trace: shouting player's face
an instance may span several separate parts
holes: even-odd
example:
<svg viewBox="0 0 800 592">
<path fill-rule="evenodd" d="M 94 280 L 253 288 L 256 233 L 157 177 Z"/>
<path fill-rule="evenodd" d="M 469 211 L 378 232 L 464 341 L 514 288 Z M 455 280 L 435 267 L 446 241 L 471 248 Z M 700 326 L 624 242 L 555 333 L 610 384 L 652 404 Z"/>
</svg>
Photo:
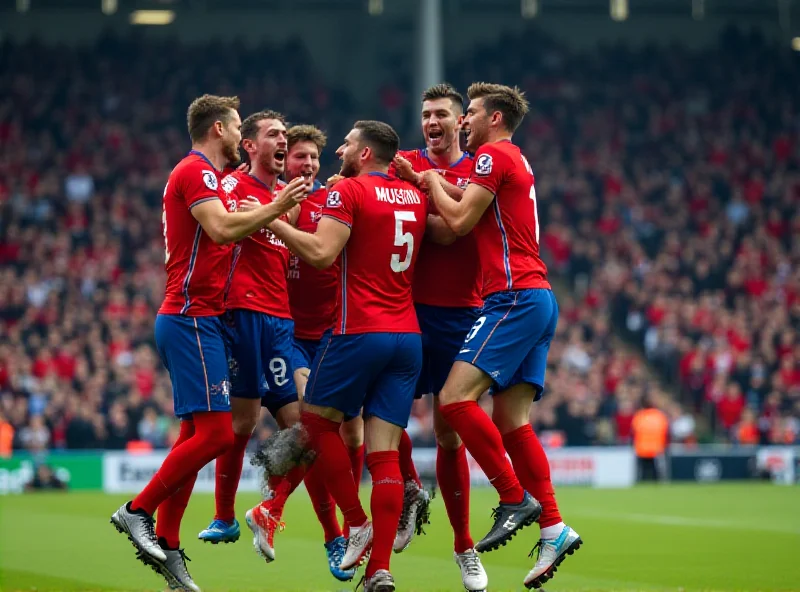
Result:
<svg viewBox="0 0 800 592">
<path fill-rule="evenodd" d="M 465 133 L 467 150 L 474 153 L 477 149 L 488 141 L 490 124 L 490 118 L 484 106 L 484 102 L 483 98 L 476 98 L 471 101 L 464 116 L 462 123 L 462 129 Z"/>
<path fill-rule="evenodd" d="M 453 101 L 449 97 L 423 101 L 422 107 L 422 130 L 426 145 L 429 151 L 437 155 L 447 153 L 457 141 L 457 135 L 459 127 L 459 115 L 455 110 Z"/>
<path fill-rule="evenodd" d="M 358 175 L 361 169 L 361 161 L 362 147 L 360 141 L 360 131 L 356 129 L 352 129 L 346 136 L 342 145 L 338 148 L 336 153 L 342 162 L 340 174 L 345 177 L 354 177 Z"/>
<path fill-rule="evenodd" d="M 229 164 L 235 163 L 239 161 L 239 153 L 238 148 L 241 141 L 241 120 L 237 110 L 231 110 L 232 115 L 230 119 L 223 127 L 222 136 L 223 154 Z"/>
<path fill-rule="evenodd" d="M 289 149 L 286 165 L 286 180 L 289 181 L 299 176 L 303 176 L 308 183 L 312 183 L 316 177 L 320 168 L 319 155 L 319 150 L 316 144 L 311 141 L 299 141 Z"/>
<path fill-rule="evenodd" d="M 258 162 L 261 169 L 270 174 L 279 175 L 283 173 L 285 165 L 287 150 L 287 129 L 282 121 L 274 119 L 266 119 L 259 122 L 259 126 L 255 141 L 245 147 L 248 151 L 252 161 Z"/>
</svg>

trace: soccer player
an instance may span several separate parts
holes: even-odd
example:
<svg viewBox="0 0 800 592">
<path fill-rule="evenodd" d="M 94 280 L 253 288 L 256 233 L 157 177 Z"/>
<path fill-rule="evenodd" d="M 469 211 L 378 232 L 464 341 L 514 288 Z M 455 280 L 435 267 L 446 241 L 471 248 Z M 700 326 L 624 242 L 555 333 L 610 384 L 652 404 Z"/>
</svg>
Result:
<svg viewBox="0 0 800 592">
<path fill-rule="evenodd" d="M 463 584 L 467 590 L 485 590 L 488 584 L 486 573 L 475 550 L 469 527 L 469 503 L 470 477 L 465 448 L 458 435 L 443 419 L 439 410 L 439 393 L 467 334 L 477 318 L 481 304 L 479 259 L 474 237 L 471 233 L 459 238 L 444 224 L 445 245 L 426 237 L 422 244 L 413 282 L 413 295 L 423 341 L 423 368 L 417 390 L 417 397 L 434 393 L 434 426 L 437 442 L 436 475 L 454 535 L 454 557 L 461 570 Z M 396 173 L 419 186 L 423 171 L 437 170 L 449 184 L 463 189 L 467 184 L 472 168 L 472 158 L 459 148 L 459 124 L 463 111 L 463 98 L 450 84 L 438 84 L 426 90 L 422 96 L 421 124 L 426 148 L 398 153 L 395 161 Z M 394 547 L 395 552 L 401 552 L 411 541 L 420 512 L 426 511 L 429 498 L 421 486 L 411 458 L 411 442 L 404 431 L 400 449 L 405 488 L 404 509 Z M 428 218 L 442 226 L 441 218 L 432 212 Z"/>
<path fill-rule="evenodd" d="M 530 405 L 542 396 L 548 350 L 558 321 L 558 306 L 547 279 L 547 270 L 539 256 L 539 231 L 533 173 L 527 160 L 510 139 L 528 110 L 528 102 L 517 88 L 485 83 L 473 83 L 468 90 L 470 101 L 463 123 L 469 150 L 475 153 L 472 176 L 459 202 L 444 192 L 436 172 L 426 172 L 423 179 L 442 217 L 459 237 L 474 230 L 481 261 L 484 305 L 480 316 L 467 335 L 440 395 L 441 412 L 447 422 L 456 430 L 501 497 L 490 532 L 475 546 L 479 552 L 494 550 L 509 540 L 518 530 L 540 519 L 539 559 L 524 580 L 525 587 L 540 587 L 552 574 L 565 555 L 581 546 L 579 534 L 562 522 L 554 494 L 547 457 L 529 422 Z M 493 414 L 491 419 L 478 407 L 477 400 L 488 387 L 493 395 Z"/>
<path fill-rule="evenodd" d="M 292 254 L 288 276 L 289 300 L 292 316 L 295 320 L 293 365 L 295 381 L 301 400 L 304 395 L 312 362 L 320 345 L 324 332 L 335 325 L 337 299 L 339 288 L 339 272 L 337 263 L 325 269 L 318 269 Z M 301 176 L 313 183 L 311 193 L 301 205 L 296 227 L 304 232 L 315 233 L 327 199 L 327 189 L 315 179 L 320 169 L 319 157 L 328 140 L 322 131 L 312 125 L 295 125 L 288 130 L 288 153 L 284 178 L 290 180 Z M 312 465 L 305 478 L 305 484 L 317 516 L 323 528 L 324 542 L 329 568 L 333 576 L 341 581 L 352 580 L 355 569 L 341 570 L 340 565 L 346 549 L 346 532 L 342 532 L 336 512 L 335 502 L 329 492 L 319 469 Z M 360 483 L 364 463 L 363 422 L 360 415 L 342 424 L 341 434 L 347 448 L 355 483 Z"/>
<path fill-rule="evenodd" d="M 234 436 L 233 446 L 216 460 L 215 517 L 208 528 L 199 533 L 198 538 L 212 543 L 237 541 L 241 527 L 235 517 L 234 505 L 246 447 L 259 418 L 261 407 L 266 407 L 282 429 L 299 422 L 300 407 L 292 375 L 293 326 L 289 306 L 286 279 L 289 256 L 288 248 L 266 228 L 262 228 L 236 246 L 226 296 L 227 319 L 232 341 L 232 355 L 230 363 L 233 430 Z M 283 173 L 287 152 L 287 132 L 282 114 L 272 111 L 261 111 L 246 118 L 242 124 L 242 148 L 249 154 L 250 172 L 237 171 L 223 178 L 221 186 L 225 194 L 240 204 L 246 202 L 268 204 L 274 199 L 279 175 Z M 279 525 L 286 499 L 303 478 L 303 468 L 297 468 L 294 472 L 270 484 L 273 496 L 265 510 L 269 515 L 263 519 L 269 526 L 269 541 L 263 546 L 267 562 L 274 560 L 273 535 Z M 311 186 L 302 178 L 297 181 Z"/>
<path fill-rule="evenodd" d="M 247 236 L 287 212 L 305 197 L 303 181 L 289 185 L 272 203 L 244 212 L 236 212 L 236 202 L 223 203 L 219 192 L 220 174 L 225 166 L 238 160 L 238 147 L 241 137 L 238 98 L 203 95 L 189 106 L 187 118 L 192 150 L 172 171 L 164 192 L 162 220 L 165 242 L 166 294 L 155 323 L 155 337 L 159 354 L 171 377 L 175 414 L 182 420 L 179 437 L 154 477 L 136 497 L 119 508 L 111 517 L 111 522 L 133 542 L 139 558 L 164 576 L 170 586 L 199 591 L 187 570 L 183 552 L 179 547 L 179 527 L 199 470 L 228 449 L 234 441 L 230 412 L 228 363 L 221 315 L 224 311 L 224 290 L 231 260 L 231 244 Z M 153 514 L 158 513 L 158 527 L 154 528 Z"/>
<path fill-rule="evenodd" d="M 388 567 L 402 507 L 404 486 L 399 464 L 398 444 L 409 417 L 422 361 L 419 327 L 413 306 L 411 280 L 418 249 L 426 227 L 428 202 L 413 185 L 386 174 L 400 142 L 394 130 L 384 122 L 358 121 L 337 151 L 342 161 L 341 173 L 345 178 L 330 191 L 315 234 L 308 234 L 279 221 L 269 226 L 301 259 L 320 269 L 330 266 L 340 254 L 340 298 L 335 326 L 326 336 L 315 358 L 305 393 L 302 420 L 317 456 L 314 469 L 319 470 L 351 530 L 341 569 L 349 569 L 358 565 L 372 548 L 365 574 L 365 592 L 390 591 L 396 588 Z M 340 425 L 345 418 L 358 415 L 363 406 L 367 462 L 372 479 L 371 510 L 374 522 L 369 521 L 360 502 L 348 455 L 340 434 Z"/>
</svg>

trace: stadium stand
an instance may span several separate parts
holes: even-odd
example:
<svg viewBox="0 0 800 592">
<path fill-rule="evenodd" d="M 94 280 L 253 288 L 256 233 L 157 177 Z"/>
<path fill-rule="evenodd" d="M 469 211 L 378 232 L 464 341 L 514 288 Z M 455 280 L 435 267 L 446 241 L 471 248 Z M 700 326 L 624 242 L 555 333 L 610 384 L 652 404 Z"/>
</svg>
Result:
<svg viewBox="0 0 800 592">
<path fill-rule="evenodd" d="M 591 53 L 573 53 L 542 35 L 509 36 L 447 66 L 460 89 L 477 78 L 521 85 L 535 108 L 516 137 L 535 169 L 542 219 L 542 243 L 559 289 L 562 322 L 551 352 L 547 395 L 535 409 L 534 426 L 550 445 L 629 443 L 632 416 L 647 395 L 670 415 L 673 441 L 690 443 L 699 440 L 798 444 L 800 435 L 800 161 L 798 147 L 800 62 L 786 51 L 765 45 L 758 37 L 729 31 L 709 50 L 603 47 Z M 334 141 L 358 114 L 348 93 L 317 81 L 303 46 L 228 48 L 241 58 L 224 70 L 206 65 L 203 56 L 220 49 L 105 37 L 92 50 L 5 43 L 0 55 L 0 315 L 0 428 L 13 427 L 15 449 L 166 447 L 175 437 L 169 381 L 153 347 L 153 323 L 164 282 L 159 203 L 167 173 L 188 147 L 182 122 L 190 99 L 206 90 L 242 96 L 244 113 L 269 105 L 284 110 L 291 121 L 308 121 L 328 130 Z M 417 123 L 406 120 L 416 99 L 397 86 L 385 86 L 375 108 L 404 129 L 403 139 L 418 138 Z M 257 76 L 238 66 L 267 53 L 281 66 L 281 84 L 267 68 Z M 416 410 L 409 429 L 417 442 L 432 443 L 431 415 Z M 331 149 L 322 172 L 335 171 Z M 272 428 L 265 423 L 256 435 L 263 439 Z"/>
</svg>

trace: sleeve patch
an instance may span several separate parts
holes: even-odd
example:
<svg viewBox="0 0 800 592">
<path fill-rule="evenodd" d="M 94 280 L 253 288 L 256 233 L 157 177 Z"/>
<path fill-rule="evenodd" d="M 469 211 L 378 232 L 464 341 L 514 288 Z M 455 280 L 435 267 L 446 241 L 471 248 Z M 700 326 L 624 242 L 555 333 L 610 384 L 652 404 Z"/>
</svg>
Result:
<svg viewBox="0 0 800 592">
<path fill-rule="evenodd" d="M 477 175 L 485 176 L 491 173 L 493 165 L 493 160 L 491 155 L 487 154 L 482 154 L 476 162 L 475 167 L 475 171 Z"/>
<path fill-rule="evenodd" d="M 330 191 L 327 197 L 326 206 L 332 208 L 337 208 L 341 206 L 341 194 L 337 191 Z"/>
<path fill-rule="evenodd" d="M 216 175 L 214 172 L 207 170 L 203 170 L 202 173 L 204 183 L 209 190 L 216 191 L 218 188 L 218 180 Z"/>
</svg>

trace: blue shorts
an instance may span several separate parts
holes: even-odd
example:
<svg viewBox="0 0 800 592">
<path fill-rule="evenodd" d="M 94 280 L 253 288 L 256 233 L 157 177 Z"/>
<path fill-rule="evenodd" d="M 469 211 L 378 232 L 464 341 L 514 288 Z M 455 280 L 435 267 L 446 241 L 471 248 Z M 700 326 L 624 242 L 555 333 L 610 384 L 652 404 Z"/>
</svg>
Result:
<svg viewBox="0 0 800 592">
<path fill-rule="evenodd" d="M 467 334 L 479 315 L 480 308 L 453 308 L 416 304 L 416 311 L 422 334 L 423 362 L 420 378 L 417 385 L 416 398 L 432 393 L 437 396 L 443 386 Z"/>
<path fill-rule="evenodd" d="M 536 400 L 540 398 L 543 391 L 548 351 L 556 329 L 559 313 L 555 296 L 550 289 L 527 289 L 519 291 L 506 291 L 493 294 L 486 299 L 480 315 L 469 332 L 456 359 L 470 363 L 486 373 L 493 379 L 492 392 L 498 392 L 520 383 L 528 383 L 536 387 Z"/>
<path fill-rule="evenodd" d="M 305 368 L 310 369 L 313 361 L 320 346 L 321 340 L 312 340 L 295 338 L 293 341 L 293 360 L 292 365 L 294 370 L 301 368 Z"/>
<path fill-rule="evenodd" d="M 292 367 L 294 321 L 254 311 L 236 309 L 225 314 L 232 345 L 232 355 L 229 361 L 232 386 L 230 395 L 240 398 L 261 398 L 262 406 L 267 408 L 273 416 L 284 406 L 298 400 Z"/>
<path fill-rule="evenodd" d="M 412 333 L 373 333 L 333 336 L 330 331 L 324 336 L 311 370 L 305 395 L 305 402 L 314 405 L 333 408 L 343 413 L 346 419 L 359 416 L 362 406 L 364 418 L 374 416 L 401 427 L 406 428 L 413 403 L 415 390 L 422 364 L 422 348 L 420 335 Z"/>
<path fill-rule="evenodd" d="M 155 337 L 158 353 L 171 378 L 175 415 L 181 419 L 190 418 L 194 412 L 230 411 L 230 387 L 228 361 L 228 345 L 223 323 L 219 317 L 190 317 L 179 315 L 158 314 L 155 323 Z"/>
</svg>

